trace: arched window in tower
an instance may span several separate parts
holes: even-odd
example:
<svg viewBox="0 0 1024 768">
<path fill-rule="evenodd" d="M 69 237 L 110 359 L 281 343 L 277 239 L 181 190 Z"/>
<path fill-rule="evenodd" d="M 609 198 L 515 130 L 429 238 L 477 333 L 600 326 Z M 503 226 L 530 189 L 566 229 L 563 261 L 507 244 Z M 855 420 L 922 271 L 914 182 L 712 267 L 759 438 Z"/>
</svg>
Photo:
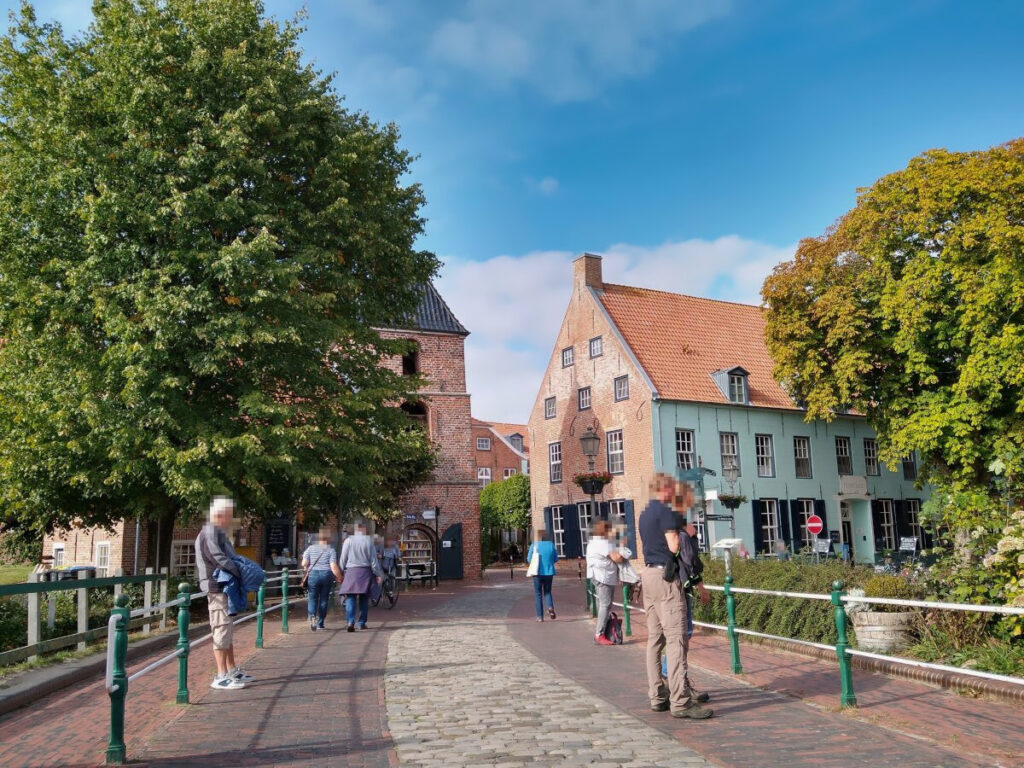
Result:
<svg viewBox="0 0 1024 768">
<path fill-rule="evenodd" d="M 410 418 L 417 427 L 423 429 L 429 436 L 429 422 L 427 406 L 421 401 L 407 401 L 402 404 L 401 408 Z"/>
</svg>

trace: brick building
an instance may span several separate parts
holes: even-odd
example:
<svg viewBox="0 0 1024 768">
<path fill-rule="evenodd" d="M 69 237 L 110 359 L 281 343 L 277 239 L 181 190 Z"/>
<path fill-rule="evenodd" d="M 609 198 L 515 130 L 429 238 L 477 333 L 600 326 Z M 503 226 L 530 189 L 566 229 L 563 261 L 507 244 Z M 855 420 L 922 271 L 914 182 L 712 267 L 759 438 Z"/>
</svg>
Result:
<svg viewBox="0 0 1024 768">
<path fill-rule="evenodd" d="M 482 421 L 474 418 L 472 422 L 472 427 L 475 455 L 476 477 L 481 489 L 491 483 L 519 474 L 529 474 L 529 448 L 526 425 Z"/>
<path fill-rule="evenodd" d="M 705 508 L 694 510 L 703 545 L 732 535 L 742 539 L 751 552 L 771 553 L 781 540 L 791 551 L 814 545 L 814 536 L 807 531 L 806 519 L 816 513 L 826 524 L 819 537 L 833 541 L 835 552 L 847 550 L 857 562 L 874 562 L 876 552 L 897 549 L 904 537 L 928 544 L 917 517 L 928 490 L 915 487 L 916 467 L 914 456 L 892 469 L 878 461 L 876 436 L 863 417 L 839 413 L 832 422 L 805 422 L 805 414 L 771 377 L 773 364 L 764 341 L 764 316 L 759 307 L 603 283 L 600 256 L 585 254 L 574 261 L 572 295 L 528 423 L 529 438 L 542 463 L 531 475 L 533 527 L 549 529 L 561 555 L 574 558 L 583 551 L 592 515 L 589 501 L 572 477 L 589 469 L 579 438 L 591 427 L 602 441 L 594 469 L 613 475 L 600 496 L 597 514 L 623 525 L 636 552 L 636 519 L 648 497 L 648 482 L 656 471 L 675 475 L 704 467 L 717 475 L 706 480 Z M 750 498 L 731 514 L 716 499 L 726 465 L 738 471 L 738 485 L 730 490 Z"/>
<path fill-rule="evenodd" d="M 474 457 L 469 395 L 465 383 L 464 339 L 469 334 L 454 316 L 432 284 L 426 284 L 418 310 L 407 329 L 380 329 L 381 337 L 413 340 L 418 350 L 406 356 L 385 361 L 384 365 L 405 374 L 421 373 L 427 381 L 416 401 L 402 404 L 411 417 L 420 421 L 439 450 L 439 462 L 432 481 L 413 490 L 402 502 L 401 517 L 386 532 L 400 539 L 410 562 L 438 562 L 441 578 L 479 578 L 481 574 L 478 486 Z M 156 553 L 162 550 L 154 526 L 128 518 L 107 529 L 76 528 L 56 531 L 44 538 L 43 556 L 52 557 L 55 568 L 90 564 L 111 575 L 119 568 L 126 573 L 169 566 L 172 574 L 187 576 L 194 572 L 194 542 L 202 523 L 174 527 L 169 563 L 158 562 Z M 289 510 L 282 510 L 282 517 L 267 523 L 241 527 L 233 533 L 238 552 L 266 565 L 272 549 L 290 548 L 294 555 L 302 551 L 308 537 Z"/>
</svg>

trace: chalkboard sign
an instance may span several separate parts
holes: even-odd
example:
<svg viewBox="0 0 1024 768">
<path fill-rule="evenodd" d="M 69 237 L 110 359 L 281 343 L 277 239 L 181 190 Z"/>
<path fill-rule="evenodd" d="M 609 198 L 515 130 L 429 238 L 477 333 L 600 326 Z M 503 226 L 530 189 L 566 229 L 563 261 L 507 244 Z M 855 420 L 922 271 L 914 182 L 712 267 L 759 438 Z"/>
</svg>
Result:
<svg viewBox="0 0 1024 768">
<path fill-rule="evenodd" d="M 269 556 L 272 551 L 277 551 L 279 554 L 283 548 L 290 548 L 291 542 L 291 521 L 287 519 L 276 519 L 265 524 L 265 555 Z"/>
<path fill-rule="evenodd" d="M 829 540 L 833 543 L 840 543 L 840 532 L 837 530 L 830 530 L 829 533 Z"/>
<path fill-rule="evenodd" d="M 917 538 L 913 536 L 901 537 L 900 542 L 899 551 L 915 553 L 917 548 L 918 542 Z"/>
<path fill-rule="evenodd" d="M 830 539 L 818 538 L 814 540 L 814 550 L 816 554 L 823 554 L 827 555 L 830 551 L 831 543 L 832 543 Z"/>
</svg>

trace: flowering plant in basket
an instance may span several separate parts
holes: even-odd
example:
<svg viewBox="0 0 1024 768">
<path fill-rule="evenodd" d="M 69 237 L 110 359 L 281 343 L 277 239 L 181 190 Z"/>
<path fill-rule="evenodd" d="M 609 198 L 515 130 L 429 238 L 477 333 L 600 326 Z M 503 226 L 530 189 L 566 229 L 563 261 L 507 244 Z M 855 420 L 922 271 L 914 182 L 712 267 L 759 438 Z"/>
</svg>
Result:
<svg viewBox="0 0 1024 768">
<path fill-rule="evenodd" d="M 612 481 L 612 476 L 607 472 L 587 472 L 574 475 L 573 482 L 578 485 L 582 486 L 585 484 L 597 484 L 606 485 Z"/>
</svg>

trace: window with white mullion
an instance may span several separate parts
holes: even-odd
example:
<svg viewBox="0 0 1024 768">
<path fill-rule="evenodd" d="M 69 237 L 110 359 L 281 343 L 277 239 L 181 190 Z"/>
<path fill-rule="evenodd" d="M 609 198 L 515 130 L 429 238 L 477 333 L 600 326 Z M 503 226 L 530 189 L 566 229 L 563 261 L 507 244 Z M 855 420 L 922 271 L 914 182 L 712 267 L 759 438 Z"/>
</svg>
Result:
<svg viewBox="0 0 1024 768">
<path fill-rule="evenodd" d="M 850 437 L 838 436 L 835 439 L 836 458 L 838 475 L 850 475 L 853 473 L 852 468 Z"/>
<path fill-rule="evenodd" d="M 195 549 L 194 541 L 188 540 L 180 540 L 172 543 L 171 564 L 171 574 L 178 576 L 193 576 L 196 570 Z"/>
<path fill-rule="evenodd" d="M 760 521 L 763 539 L 762 546 L 762 553 L 769 554 L 774 552 L 776 542 L 779 540 L 780 534 L 778 503 L 776 499 L 762 499 L 763 508 Z"/>
<path fill-rule="evenodd" d="M 798 499 L 801 529 L 800 534 L 803 547 L 812 547 L 816 536 L 810 533 L 807 526 L 807 522 L 810 517 L 815 514 L 814 509 L 814 499 Z"/>
<path fill-rule="evenodd" d="M 909 499 L 905 501 L 908 521 L 912 535 L 917 539 L 920 550 L 926 547 L 926 542 L 923 529 L 920 523 L 920 500 L 916 499 Z"/>
<path fill-rule="evenodd" d="M 64 545 L 54 545 L 52 555 L 53 558 L 51 567 L 55 569 L 64 567 L 65 561 L 65 549 Z"/>
<path fill-rule="evenodd" d="M 772 435 L 758 434 L 755 437 L 755 450 L 757 462 L 757 471 L 758 477 L 775 477 L 775 471 Z"/>
<path fill-rule="evenodd" d="M 620 474 L 624 473 L 624 443 L 622 430 L 613 430 L 606 433 L 607 459 L 608 472 L 611 474 Z"/>
<path fill-rule="evenodd" d="M 580 411 L 590 409 L 591 405 L 591 389 L 589 386 L 578 389 L 578 408 Z"/>
<path fill-rule="evenodd" d="M 729 374 L 729 396 L 730 402 L 738 404 L 745 404 L 747 400 L 746 396 L 745 381 L 745 377 L 741 374 Z"/>
<path fill-rule="evenodd" d="M 581 551 L 585 553 L 591 534 L 591 526 L 593 522 L 593 512 L 590 502 L 581 502 L 577 503 L 577 510 L 581 540 Z"/>
<path fill-rule="evenodd" d="M 552 533 L 552 539 L 559 557 L 565 557 L 564 546 L 564 525 L 561 506 L 551 506 Z"/>
<path fill-rule="evenodd" d="M 795 436 L 794 440 L 795 477 L 805 479 L 812 477 L 812 472 L 810 450 L 810 438 L 805 436 Z"/>
<path fill-rule="evenodd" d="M 102 542 L 95 545 L 94 558 L 94 564 L 96 568 L 96 573 L 97 577 L 105 577 L 108 575 L 110 552 L 110 546 L 109 542 Z"/>
<path fill-rule="evenodd" d="M 720 451 L 723 470 L 731 463 L 735 467 L 739 476 L 740 472 L 740 461 L 738 445 L 738 434 L 733 432 L 720 432 Z"/>
<path fill-rule="evenodd" d="M 879 504 L 880 522 L 880 526 L 883 536 L 882 546 L 878 548 L 878 542 L 876 542 L 876 548 L 891 550 L 896 550 L 896 532 L 894 514 L 894 507 L 892 499 L 882 499 Z"/>
<path fill-rule="evenodd" d="M 562 481 L 562 450 L 560 441 L 549 444 L 549 474 L 550 482 L 554 483 Z"/>
<path fill-rule="evenodd" d="M 489 485 L 492 479 L 491 467 L 478 467 L 478 482 L 480 487 L 484 488 Z"/>
<path fill-rule="evenodd" d="M 880 475 L 880 469 L 878 461 L 877 444 L 876 439 L 866 438 L 864 440 L 865 472 L 867 475 L 876 476 Z"/>
<path fill-rule="evenodd" d="M 694 431 L 686 429 L 676 429 L 675 437 L 677 468 L 684 469 L 691 469 L 695 467 Z"/>
</svg>

